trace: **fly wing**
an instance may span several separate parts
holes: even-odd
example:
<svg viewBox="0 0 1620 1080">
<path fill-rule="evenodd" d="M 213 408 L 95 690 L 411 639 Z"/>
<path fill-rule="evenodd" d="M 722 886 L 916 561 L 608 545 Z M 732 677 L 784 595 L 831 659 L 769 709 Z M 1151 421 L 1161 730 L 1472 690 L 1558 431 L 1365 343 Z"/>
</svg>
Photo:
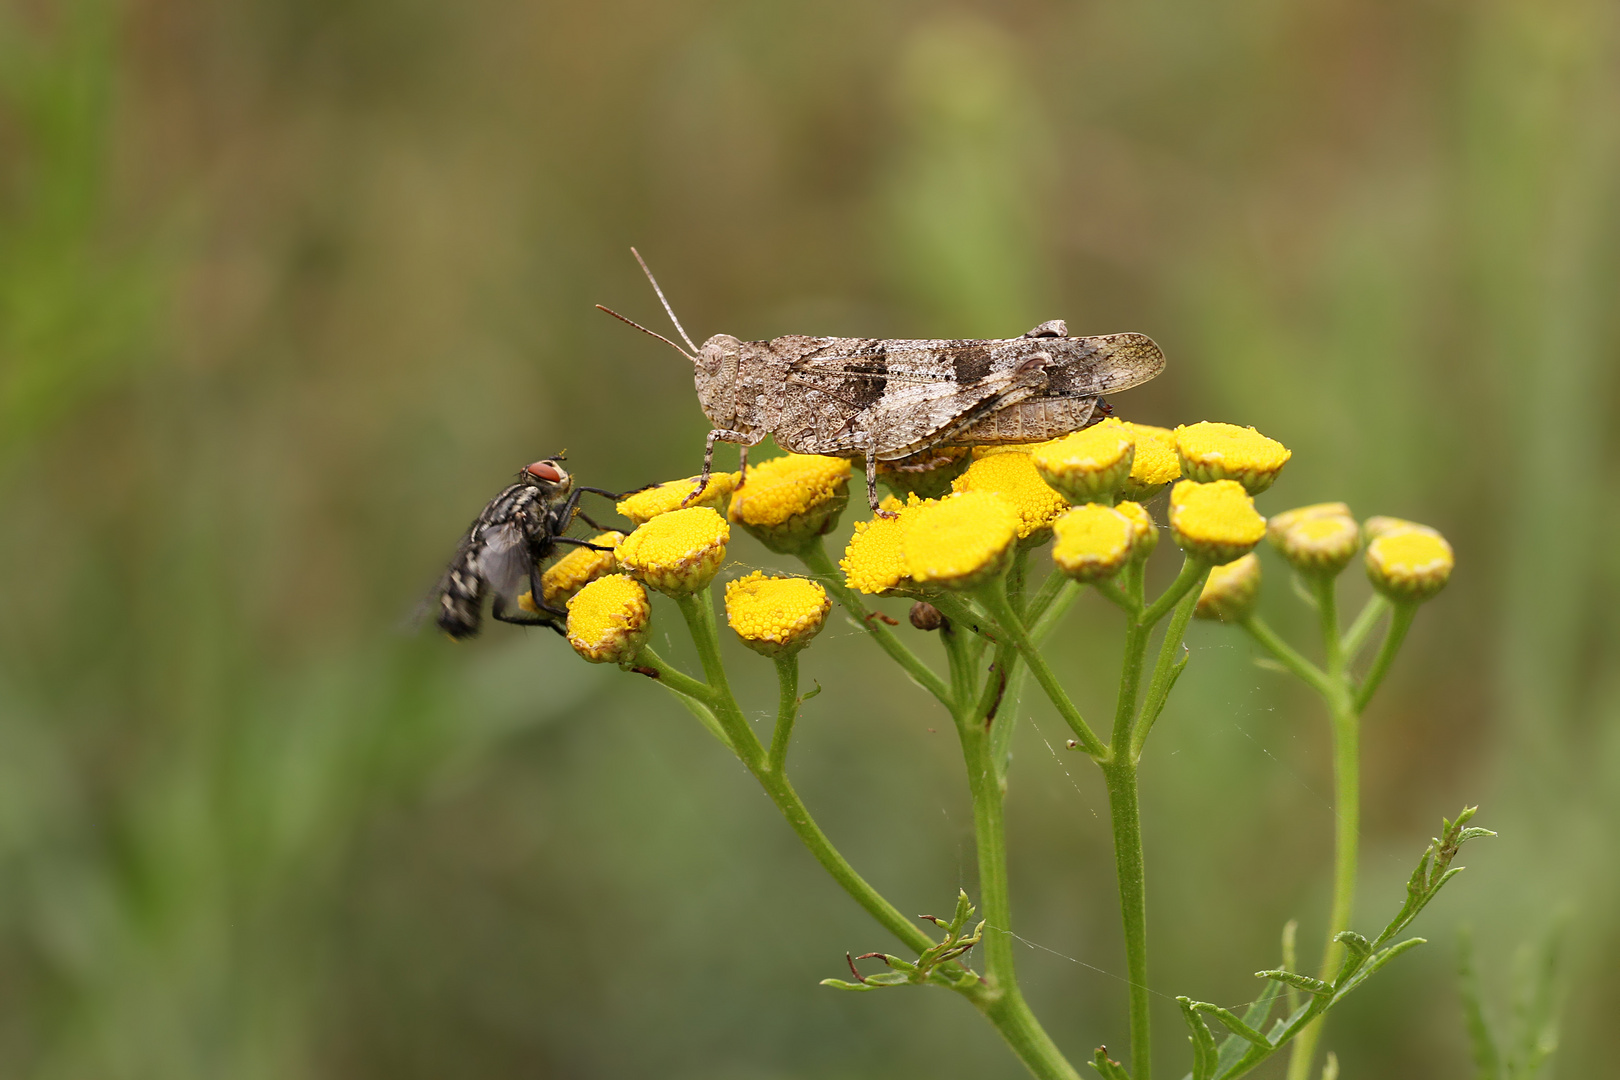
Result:
<svg viewBox="0 0 1620 1080">
<path fill-rule="evenodd" d="M 511 607 L 515 607 L 520 596 L 529 590 L 532 561 L 524 535 L 517 523 L 509 520 L 487 528 L 482 535 L 482 544 L 477 556 L 477 571 L 493 592 Z"/>
</svg>

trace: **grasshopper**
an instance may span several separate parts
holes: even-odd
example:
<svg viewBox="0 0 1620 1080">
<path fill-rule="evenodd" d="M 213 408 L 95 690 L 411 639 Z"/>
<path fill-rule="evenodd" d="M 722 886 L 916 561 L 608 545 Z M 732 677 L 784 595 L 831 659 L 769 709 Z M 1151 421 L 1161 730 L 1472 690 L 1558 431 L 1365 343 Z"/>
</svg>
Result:
<svg viewBox="0 0 1620 1080">
<path fill-rule="evenodd" d="M 727 334 L 714 335 L 699 349 L 686 333 L 643 259 L 631 248 L 688 349 L 599 304 L 598 308 L 671 346 L 693 364 L 699 401 L 712 425 L 694 498 L 707 485 L 716 441 L 740 444 L 741 467 L 746 472 L 747 450 L 769 435 L 790 452 L 864 459 L 869 505 L 878 514 L 877 463 L 901 461 L 940 447 L 1046 441 L 1085 427 L 1109 411 L 1101 395 L 1135 387 L 1157 376 L 1166 365 L 1161 350 L 1149 337 L 1136 333 L 1070 338 L 1063 320 L 1048 320 L 1017 338 L 981 340 L 842 338 L 790 335 L 749 343 Z"/>
</svg>

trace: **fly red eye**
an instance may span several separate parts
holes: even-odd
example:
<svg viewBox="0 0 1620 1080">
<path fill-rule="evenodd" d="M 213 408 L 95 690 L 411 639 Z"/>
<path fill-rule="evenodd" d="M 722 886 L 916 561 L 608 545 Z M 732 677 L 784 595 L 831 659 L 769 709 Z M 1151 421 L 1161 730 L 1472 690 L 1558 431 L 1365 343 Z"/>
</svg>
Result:
<svg viewBox="0 0 1620 1080">
<path fill-rule="evenodd" d="M 548 482 L 560 482 L 563 478 L 562 472 L 549 461 L 538 461 L 527 466 L 526 470 L 529 474 L 537 479 Z"/>
</svg>

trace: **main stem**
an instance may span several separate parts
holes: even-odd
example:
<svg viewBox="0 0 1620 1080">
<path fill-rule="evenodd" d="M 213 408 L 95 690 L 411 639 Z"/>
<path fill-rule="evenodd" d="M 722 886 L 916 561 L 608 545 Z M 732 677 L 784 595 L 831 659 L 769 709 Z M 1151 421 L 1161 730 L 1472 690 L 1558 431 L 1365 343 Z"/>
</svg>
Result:
<svg viewBox="0 0 1620 1080">
<path fill-rule="evenodd" d="M 1145 870 L 1140 819 L 1136 764 L 1123 754 L 1102 767 L 1108 792 L 1128 970 L 1130 1013 L 1129 1017 L 1131 1072 L 1134 1080 L 1151 1080 L 1150 992 L 1148 988 Z"/>
<path fill-rule="evenodd" d="M 1005 840 L 1004 802 L 1000 783 L 993 767 L 990 732 L 976 710 L 958 714 L 958 725 L 972 797 L 979 876 L 979 914 L 987 923 L 983 947 L 988 991 L 977 998 L 975 1002 L 1035 1076 L 1055 1080 L 1078 1080 L 1078 1075 L 1036 1019 L 1019 990 L 1015 972 Z"/>
<path fill-rule="evenodd" d="M 1311 582 L 1318 602 L 1326 663 L 1325 684 L 1321 689 L 1329 709 L 1332 728 L 1335 787 L 1335 862 L 1332 903 L 1319 978 L 1331 982 L 1343 959 L 1345 949 L 1335 938 L 1350 927 L 1357 874 L 1359 837 L 1359 714 L 1337 621 L 1335 577 L 1324 574 Z M 1325 1018 L 1320 1017 L 1305 1028 L 1294 1041 L 1287 1076 L 1288 1080 L 1308 1080 Z"/>
</svg>

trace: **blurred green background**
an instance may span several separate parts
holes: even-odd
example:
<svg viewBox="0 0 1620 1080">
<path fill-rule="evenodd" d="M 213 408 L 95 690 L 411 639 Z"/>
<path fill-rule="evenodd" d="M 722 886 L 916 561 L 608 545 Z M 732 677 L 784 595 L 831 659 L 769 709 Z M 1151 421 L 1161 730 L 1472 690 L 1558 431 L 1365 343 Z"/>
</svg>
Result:
<svg viewBox="0 0 1620 1080">
<path fill-rule="evenodd" d="M 1620 264 L 1620 9 L 1602 0 L 1361 0 L 802 4 L 371 0 L 0 0 L 0 1074 L 33 1078 L 1018 1076 L 1020 1067 L 964 1004 L 940 992 L 840 995 L 815 986 L 854 952 L 893 946 L 820 872 L 740 767 L 652 684 L 578 662 L 550 633 L 495 626 L 470 646 L 402 628 L 467 523 L 519 465 L 566 446 L 584 482 L 618 488 L 696 471 L 705 426 L 681 360 L 591 309 L 598 300 L 660 327 L 658 308 L 626 249 L 641 247 L 692 333 L 1007 336 L 1059 316 L 1077 333 L 1143 330 L 1166 348 L 1168 374 L 1115 402 L 1132 419 L 1252 423 L 1296 451 L 1262 511 L 1331 498 L 1440 525 L 1459 551 L 1453 584 L 1426 612 L 1367 720 L 1362 929 L 1380 926 L 1439 816 L 1472 801 L 1499 832 L 1416 928 L 1433 940 L 1336 1012 L 1325 1041 L 1350 1077 L 1468 1077 L 1453 971 L 1457 926 L 1474 924 L 1490 991 L 1504 1004 L 1515 950 L 1573 911 L 1562 1077 L 1606 1076 L 1620 1052 L 1619 667 L 1615 365 Z M 1291 916 L 1313 958 L 1325 915 L 1331 820 L 1325 722 L 1318 704 L 1223 627 L 1195 627 L 1193 665 L 1157 729 L 1144 772 L 1155 990 L 1245 1002 Z M 965 784 L 945 719 L 846 625 L 831 626 L 804 661 L 827 692 L 807 707 L 792 767 L 802 791 L 855 864 L 907 912 L 944 911 L 974 873 Z M 1124 998 L 1104 794 L 1096 771 L 1061 748 L 1056 718 L 1025 705 L 1008 805 L 1022 969 L 1036 1011 L 1071 1056 L 1124 1043 Z M 1084 707 L 1101 708 L 1113 683 L 1117 622 L 1088 598 L 1053 648 Z M 734 682 L 762 713 L 774 703 L 769 664 L 736 649 Z M 1267 613 L 1302 639 L 1307 625 L 1272 562 Z M 1173 1001 L 1157 1014 L 1167 1076 L 1187 1060 Z M 736 569 L 781 562 L 739 537 Z"/>
</svg>

